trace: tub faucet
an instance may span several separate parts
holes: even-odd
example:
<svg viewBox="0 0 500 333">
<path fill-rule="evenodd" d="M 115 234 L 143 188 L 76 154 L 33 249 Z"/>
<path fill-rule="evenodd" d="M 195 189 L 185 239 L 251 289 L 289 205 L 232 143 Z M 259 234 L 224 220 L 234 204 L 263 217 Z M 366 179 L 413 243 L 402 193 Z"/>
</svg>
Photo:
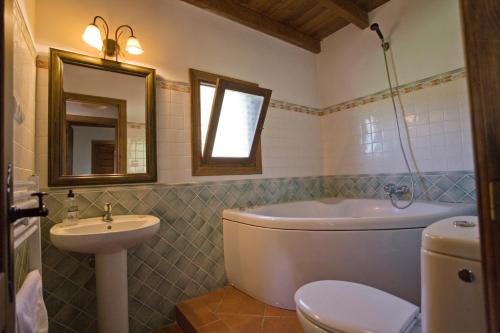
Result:
<svg viewBox="0 0 500 333">
<path fill-rule="evenodd" d="M 106 222 L 111 222 L 113 221 L 112 212 L 111 214 L 112 208 L 112 207 L 110 203 L 105 203 L 104 208 L 105 214 L 103 216 L 103 221 Z"/>
<path fill-rule="evenodd" d="M 391 198 L 395 195 L 398 199 L 399 198 L 403 195 L 409 192 L 409 187 L 405 185 L 400 186 L 396 186 L 395 184 L 390 183 L 385 185 L 384 186 L 384 191 L 389 198 Z"/>
</svg>

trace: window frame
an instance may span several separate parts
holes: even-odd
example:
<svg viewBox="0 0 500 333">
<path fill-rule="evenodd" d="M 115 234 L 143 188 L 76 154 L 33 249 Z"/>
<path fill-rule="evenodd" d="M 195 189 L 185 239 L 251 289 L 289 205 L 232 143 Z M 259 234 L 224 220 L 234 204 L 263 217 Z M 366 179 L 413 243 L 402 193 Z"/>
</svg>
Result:
<svg viewBox="0 0 500 333">
<path fill-rule="evenodd" d="M 261 133 L 269 105 L 272 91 L 268 89 L 259 88 L 258 84 L 198 70 L 194 69 L 190 69 L 191 93 L 191 128 L 192 176 L 246 175 L 253 174 L 262 174 Z M 207 150 L 210 145 L 212 151 L 219 119 L 224 94 L 220 92 L 217 88 L 220 83 L 224 89 L 231 87 L 236 88 L 240 91 L 260 95 L 265 94 L 261 113 L 259 117 L 250 155 L 248 158 L 213 158 L 203 154 L 203 149 Z M 201 84 L 215 85 L 216 89 L 213 106 L 217 102 L 220 104 L 218 108 L 212 110 L 204 148 L 202 147 L 200 89 Z M 213 121 L 216 121 L 215 126 L 213 126 Z"/>
</svg>

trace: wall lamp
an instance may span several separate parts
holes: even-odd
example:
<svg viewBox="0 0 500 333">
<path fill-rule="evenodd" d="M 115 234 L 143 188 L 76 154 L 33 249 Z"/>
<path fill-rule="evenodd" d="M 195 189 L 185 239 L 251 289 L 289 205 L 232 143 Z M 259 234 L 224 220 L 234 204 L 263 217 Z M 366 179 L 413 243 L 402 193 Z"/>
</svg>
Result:
<svg viewBox="0 0 500 333">
<path fill-rule="evenodd" d="M 105 19 L 100 16 L 95 16 L 91 24 L 87 26 L 82 36 L 82 38 L 86 43 L 102 52 L 103 54 L 103 58 L 106 59 L 106 56 L 113 57 L 118 61 L 118 56 L 120 53 L 120 46 L 118 42 L 124 30 L 130 30 L 130 35 L 127 40 L 125 49 L 129 54 L 136 55 L 142 54 L 143 50 L 138 40 L 134 35 L 133 30 L 129 25 L 121 25 L 115 30 L 114 39 L 110 38 L 109 34 L 110 32 L 109 27 Z M 97 20 L 102 20 L 105 36 L 102 40 L 101 31 L 97 25 Z"/>
</svg>

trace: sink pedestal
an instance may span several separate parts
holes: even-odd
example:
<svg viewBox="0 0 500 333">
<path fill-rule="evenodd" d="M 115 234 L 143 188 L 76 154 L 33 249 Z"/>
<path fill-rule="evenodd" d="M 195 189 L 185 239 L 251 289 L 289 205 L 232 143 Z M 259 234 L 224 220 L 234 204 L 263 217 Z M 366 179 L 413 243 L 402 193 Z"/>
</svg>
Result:
<svg viewBox="0 0 500 333">
<path fill-rule="evenodd" d="M 95 261 L 96 283 L 98 322 L 98 331 L 101 333 L 121 333 L 129 331 L 128 310 L 128 292 L 127 269 L 127 250 L 123 250 L 110 254 L 95 254 Z"/>
</svg>

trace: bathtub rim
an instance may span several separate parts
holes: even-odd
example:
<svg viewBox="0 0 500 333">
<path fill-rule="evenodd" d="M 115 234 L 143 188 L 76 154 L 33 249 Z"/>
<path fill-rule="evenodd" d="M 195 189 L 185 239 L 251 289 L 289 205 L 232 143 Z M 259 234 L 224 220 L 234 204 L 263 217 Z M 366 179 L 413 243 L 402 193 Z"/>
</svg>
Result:
<svg viewBox="0 0 500 333">
<path fill-rule="evenodd" d="M 320 217 L 314 218 L 280 217 L 260 215 L 252 211 L 261 207 L 272 206 L 276 206 L 286 204 L 294 204 L 292 202 L 255 206 L 243 209 L 239 208 L 227 209 L 223 211 L 222 218 L 230 222 L 244 224 L 268 229 L 291 230 L 324 231 L 386 230 L 411 229 L 424 228 L 433 223 L 442 219 L 452 216 L 476 215 L 477 204 L 469 203 L 451 203 L 423 201 L 417 201 L 416 203 L 424 204 L 448 208 L 448 209 L 438 212 L 424 213 L 418 213 L 411 215 L 404 215 L 369 217 L 338 217 L 330 218 Z M 315 200 L 303 200 L 295 202 L 323 202 L 335 204 L 341 200 L 359 200 L 377 202 L 384 202 L 386 200 L 374 199 L 330 198 L 324 198 Z"/>
</svg>

